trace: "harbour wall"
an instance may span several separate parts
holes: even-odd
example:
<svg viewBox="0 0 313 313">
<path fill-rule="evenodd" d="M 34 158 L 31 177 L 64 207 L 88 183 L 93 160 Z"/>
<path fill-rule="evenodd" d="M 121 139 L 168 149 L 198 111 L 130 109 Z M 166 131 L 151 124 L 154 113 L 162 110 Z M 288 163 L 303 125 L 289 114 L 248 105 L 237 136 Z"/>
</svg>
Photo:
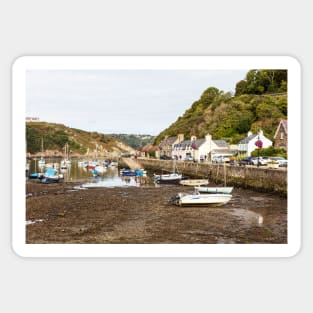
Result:
<svg viewBox="0 0 313 313">
<path fill-rule="evenodd" d="M 193 178 L 205 178 L 209 179 L 210 183 L 217 183 L 215 184 L 223 183 L 226 179 L 226 184 L 230 186 L 240 187 L 265 192 L 273 192 L 287 197 L 287 171 L 285 168 L 281 169 L 275 169 L 264 167 L 242 166 L 232 166 L 225 163 L 225 169 L 223 164 L 196 163 L 190 162 L 177 161 L 175 165 L 175 170 L 183 175 L 192 177 Z M 171 172 L 173 169 L 173 161 L 139 158 L 137 160 L 141 165 L 144 168 L 151 171 L 155 171 L 159 173 L 162 170 Z M 119 162 L 120 166 L 127 166 L 124 160 L 120 158 Z"/>
</svg>

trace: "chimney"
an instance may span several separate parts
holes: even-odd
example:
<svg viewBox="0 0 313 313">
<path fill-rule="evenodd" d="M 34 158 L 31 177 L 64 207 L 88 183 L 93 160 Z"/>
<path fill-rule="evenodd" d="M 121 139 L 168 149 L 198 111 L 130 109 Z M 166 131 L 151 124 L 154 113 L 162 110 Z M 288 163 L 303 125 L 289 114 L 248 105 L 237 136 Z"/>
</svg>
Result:
<svg viewBox="0 0 313 313">
<path fill-rule="evenodd" d="M 261 138 L 263 135 L 263 130 L 260 129 L 258 133 L 258 134 Z"/>
<path fill-rule="evenodd" d="M 247 136 L 249 137 L 250 136 L 253 134 L 251 131 L 249 131 Z"/>
<path fill-rule="evenodd" d="M 211 141 L 212 140 L 212 136 L 208 133 L 205 137 L 206 142 L 207 141 Z"/>
<path fill-rule="evenodd" d="M 191 137 L 191 141 L 193 141 L 197 139 L 197 137 L 193 135 Z"/>
<path fill-rule="evenodd" d="M 182 142 L 184 139 L 184 134 L 178 134 L 178 143 Z"/>
</svg>

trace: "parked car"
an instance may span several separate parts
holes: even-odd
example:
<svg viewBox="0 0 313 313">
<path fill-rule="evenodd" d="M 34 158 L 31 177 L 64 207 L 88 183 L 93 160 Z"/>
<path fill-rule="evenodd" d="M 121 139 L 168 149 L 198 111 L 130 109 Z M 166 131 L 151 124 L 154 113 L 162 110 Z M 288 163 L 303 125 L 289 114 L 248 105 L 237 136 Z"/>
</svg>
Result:
<svg viewBox="0 0 313 313">
<path fill-rule="evenodd" d="M 238 161 L 234 159 L 231 159 L 229 163 L 229 164 L 235 166 L 233 165 L 238 165 Z"/>
<path fill-rule="evenodd" d="M 169 156 L 168 156 L 164 154 L 165 155 L 161 155 L 160 158 L 160 159 L 165 160 L 170 160 L 173 158 Z"/>
<path fill-rule="evenodd" d="M 267 165 L 267 164 L 270 160 L 265 159 L 262 157 L 252 157 L 251 160 L 253 163 L 253 165 L 258 165 L 259 163 L 259 166 L 263 166 Z"/>
<path fill-rule="evenodd" d="M 214 163 L 225 163 L 223 162 L 229 163 L 230 161 L 230 157 L 225 155 L 221 155 L 217 156 L 213 156 L 212 161 Z"/>
<path fill-rule="evenodd" d="M 122 156 L 120 157 L 125 158 L 129 158 L 133 156 L 131 153 L 124 153 L 120 155 Z"/>
<path fill-rule="evenodd" d="M 267 156 L 262 156 L 262 160 L 265 165 L 270 162 L 273 160 L 269 157 Z"/>
<path fill-rule="evenodd" d="M 276 162 L 278 163 L 280 167 L 287 167 L 288 165 L 288 160 L 284 159 L 286 158 L 280 157 L 271 157 L 271 160 Z"/>
<path fill-rule="evenodd" d="M 244 158 L 239 161 L 239 165 L 241 166 L 250 165 L 254 165 L 253 161 L 251 159 L 253 158 L 249 157 L 246 157 Z"/>
</svg>

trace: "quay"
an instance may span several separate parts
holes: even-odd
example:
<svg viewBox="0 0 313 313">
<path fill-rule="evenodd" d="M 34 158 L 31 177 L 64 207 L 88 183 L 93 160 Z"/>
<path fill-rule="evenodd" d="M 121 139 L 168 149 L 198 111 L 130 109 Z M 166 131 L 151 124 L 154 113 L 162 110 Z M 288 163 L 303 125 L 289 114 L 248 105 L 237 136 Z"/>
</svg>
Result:
<svg viewBox="0 0 313 313">
<path fill-rule="evenodd" d="M 224 164 L 215 164 L 203 162 L 204 163 L 193 162 L 175 161 L 175 170 L 184 175 L 196 178 L 207 178 L 212 183 L 224 183 L 225 179 L 228 185 L 264 192 L 271 192 L 279 194 L 285 197 L 287 196 L 287 171 L 285 168 L 281 169 L 274 169 L 266 167 L 244 166 L 237 166 L 226 164 L 224 170 Z M 135 161 L 142 167 L 150 171 L 156 171 L 160 172 L 162 170 L 169 171 L 173 171 L 173 161 L 169 160 L 163 160 L 143 158 L 139 158 Z M 131 161 L 131 159 L 125 158 L 119 158 L 119 166 L 123 167 L 127 167 Z"/>
</svg>

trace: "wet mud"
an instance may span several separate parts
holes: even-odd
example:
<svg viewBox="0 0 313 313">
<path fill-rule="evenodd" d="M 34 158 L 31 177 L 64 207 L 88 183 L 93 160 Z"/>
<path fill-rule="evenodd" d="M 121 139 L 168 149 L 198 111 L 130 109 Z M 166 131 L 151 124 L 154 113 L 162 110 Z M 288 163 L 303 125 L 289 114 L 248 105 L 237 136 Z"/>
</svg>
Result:
<svg viewBox="0 0 313 313">
<path fill-rule="evenodd" d="M 171 204 L 167 201 L 178 192 L 192 192 L 193 188 L 173 185 L 163 186 L 146 185 L 141 187 L 125 187 L 81 189 L 74 183 L 63 183 L 46 185 L 28 181 L 26 185 L 26 242 L 31 244 L 42 243 L 83 243 L 87 244 L 126 243 L 184 243 L 193 244 L 266 243 L 287 243 L 287 200 L 276 195 L 235 188 L 230 202 L 220 207 L 179 207 Z"/>
</svg>

